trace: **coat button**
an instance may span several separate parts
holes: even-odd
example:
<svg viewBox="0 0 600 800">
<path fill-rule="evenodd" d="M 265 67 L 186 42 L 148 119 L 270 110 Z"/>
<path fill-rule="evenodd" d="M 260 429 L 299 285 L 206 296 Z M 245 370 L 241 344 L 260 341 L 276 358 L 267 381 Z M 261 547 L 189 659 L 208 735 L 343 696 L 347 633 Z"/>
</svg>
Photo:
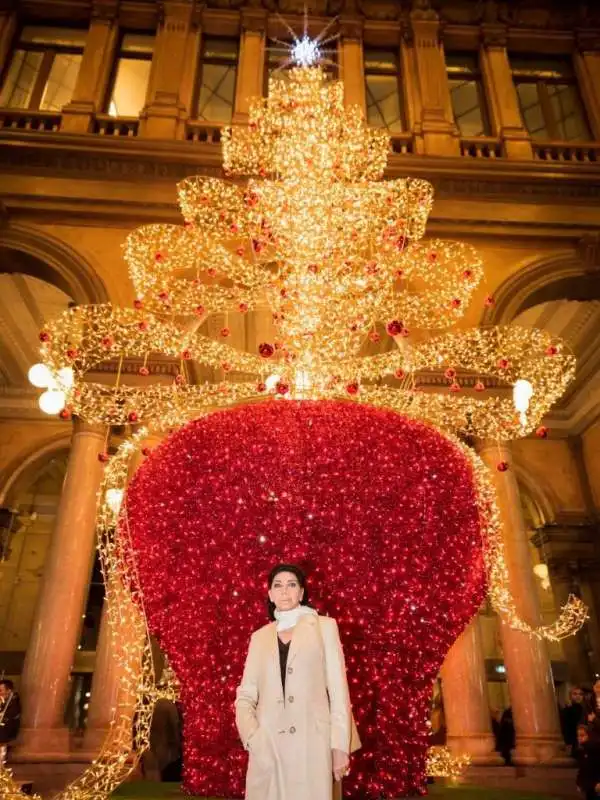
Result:
<svg viewBox="0 0 600 800">
<path fill-rule="evenodd" d="M 288 702 L 293 703 L 294 701 L 294 696 L 289 696 L 288 698 Z"/>
<path fill-rule="evenodd" d="M 292 674 L 293 672 L 293 668 L 288 666 L 287 671 L 288 674 Z"/>
<path fill-rule="evenodd" d="M 289 730 L 290 734 L 294 734 L 296 731 L 296 729 L 293 725 Z"/>
</svg>

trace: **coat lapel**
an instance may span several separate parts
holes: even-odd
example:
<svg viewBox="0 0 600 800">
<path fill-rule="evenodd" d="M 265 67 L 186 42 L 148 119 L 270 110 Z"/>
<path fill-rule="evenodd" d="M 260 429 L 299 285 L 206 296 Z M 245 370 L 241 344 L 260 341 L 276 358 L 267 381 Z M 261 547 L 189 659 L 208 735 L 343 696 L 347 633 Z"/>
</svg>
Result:
<svg viewBox="0 0 600 800">
<path fill-rule="evenodd" d="M 311 634 L 311 632 L 318 621 L 317 615 L 311 615 L 309 616 L 304 616 L 300 618 L 294 630 L 291 641 L 287 662 L 288 666 L 292 664 L 302 646 L 302 643 L 306 636 Z"/>
</svg>

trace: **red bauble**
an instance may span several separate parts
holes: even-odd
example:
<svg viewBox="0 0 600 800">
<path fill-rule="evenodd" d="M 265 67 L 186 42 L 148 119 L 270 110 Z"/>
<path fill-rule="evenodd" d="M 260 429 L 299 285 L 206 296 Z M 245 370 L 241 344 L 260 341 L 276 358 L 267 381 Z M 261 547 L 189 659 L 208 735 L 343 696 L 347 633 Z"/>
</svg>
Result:
<svg viewBox="0 0 600 800">
<path fill-rule="evenodd" d="M 253 192 L 249 191 L 244 194 L 244 202 L 248 207 L 252 207 L 256 206 L 259 201 L 258 195 Z"/>
<path fill-rule="evenodd" d="M 39 339 L 41 343 L 49 342 L 51 338 L 50 333 L 44 330 L 39 333 Z"/>
<path fill-rule="evenodd" d="M 186 379 L 184 375 L 180 373 L 180 374 L 176 375 L 174 379 L 174 384 L 177 386 L 182 386 L 186 384 Z"/>
<path fill-rule="evenodd" d="M 536 436 L 540 438 L 546 439 L 547 438 L 549 433 L 549 429 L 548 428 L 544 426 L 540 426 L 536 431 Z"/>
<path fill-rule="evenodd" d="M 509 366 L 509 360 L 505 358 L 500 358 L 497 362 L 497 367 L 500 369 L 507 369 Z"/>
<path fill-rule="evenodd" d="M 216 277 L 217 273 L 217 271 L 216 269 L 211 267 L 206 270 L 208 276 L 212 278 Z"/>
<path fill-rule="evenodd" d="M 66 355 L 70 360 L 74 360 L 78 358 L 79 354 L 78 350 L 75 348 L 68 348 L 66 351 Z"/>
<path fill-rule="evenodd" d="M 456 374 L 456 370 L 453 368 L 447 368 L 444 374 L 447 380 L 452 380 L 455 378 Z"/>
<path fill-rule="evenodd" d="M 142 455 L 146 457 L 148 457 L 151 453 L 151 449 L 148 447 L 143 447 L 141 451 Z"/>
<path fill-rule="evenodd" d="M 369 338 L 371 342 L 375 343 L 380 342 L 381 338 L 380 334 L 376 331 L 371 331 L 369 334 Z"/>
<path fill-rule="evenodd" d="M 64 420 L 69 420 L 72 416 L 72 414 L 71 410 L 66 407 L 59 412 L 59 417 Z"/>
<path fill-rule="evenodd" d="M 359 392 L 359 385 L 357 382 L 353 382 L 346 385 L 346 391 L 349 395 L 354 396 L 358 394 Z"/>
<path fill-rule="evenodd" d="M 142 299 L 138 298 L 136 298 L 133 305 L 136 310 L 140 310 L 144 307 L 144 303 Z"/>
<path fill-rule="evenodd" d="M 401 380 L 405 378 L 406 374 L 404 370 L 402 369 L 397 369 L 394 374 L 396 378 Z"/>
<path fill-rule="evenodd" d="M 231 332 L 230 328 L 228 327 L 223 327 L 220 332 L 220 336 L 224 338 L 226 338 L 230 336 Z"/>
<path fill-rule="evenodd" d="M 461 304 L 461 300 L 458 298 L 453 298 L 451 302 L 451 307 L 457 309 L 455 308 L 459 308 Z"/>
<path fill-rule="evenodd" d="M 279 381 L 276 385 L 275 389 L 276 389 L 277 394 L 282 395 L 286 395 L 289 391 L 289 384 L 285 383 L 286 382 Z"/>
<path fill-rule="evenodd" d="M 127 418 L 129 423 L 135 423 L 138 421 L 139 417 L 137 412 L 133 411 L 129 413 Z"/>
<path fill-rule="evenodd" d="M 261 343 L 258 349 L 260 355 L 264 358 L 269 358 L 273 356 L 275 349 L 271 344 L 267 343 Z"/>
<path fill-rule="evenodd" d="M 237 248 L 235 252 L 239 257 L 243 257 L 245 254 L 245 248 L 242 246 L 241 246 Z"/>
<path fill-rule="evenodd" d="M 437 261 L 438 255 L 436 251 L 430 251 L 428 254 L 428 262 L 433 263 Z"/>
<path fill-rule="evenodd" d="M 404 272 L 402 269 L 398 269 L 395 274 L 398 279 L 400 279 L 404 277 Z"/>
<path fill-rule="evenodd" d="M 484 305 L 487 307 L 491 307 L 495 305 L 495 300 L 492 295 L 487 295 L 484 301 Z"/>
<path fill-rule="evenodd" d="M 238 307 L 239 312 L 242 313 L 247 313 L 249 309 L 249 307 L 247 303 L 243 302 L 241 302 Z"/>
<path fill-rule="evenodd" d="M 508 462 L 504 461 L 500 461 L 496 466 L 497 470 L 500 472 L 505 472 L 509 469 L 509 465 Z"/>
<path fill-rule="evenodd" d="M 477 381 L 474 386 L 474 390 L 478 392 L 481 392 L 485 390 L 485 386 L 483 382 L 479 381 Z"/>
<path fill-rule="evenodd" d="M 453 382 L 450 387 L 449 386 L 451 392 L 456 393 L 461 391 L 461 387 L 458 383 L 454 382 Z"/>
<path fill-rule="evenodd" d="M 107 349 L 111 348 L 113 346 L 114 342 L 114 338 L 110 336 L 106 336 L 102 338 L 101 342 L 103 347 Z"/>
<path fill-rule="evenodd" d="M 162 252 L 159 251 L 155 253 L 155 261 L 158 263 L 162 263 L 164 260 L 164 256 Z"/>
<path fill-rule="evenodd" d="M 265 392 L 267 388 L 265 383 L 261 381 L 257 384 L 256 388 L 257 392 L 261 393 Z"/>
<path fill-rule="evenodd" d="M 145 366 L 141 366 L 138 371 L 138 374 L 145 377 L 149 375 L 150 373 L 149 369 Z"/>
<path fill-rule="evenodd" d="M 108 462 L 110 457 L 108 453 L 106 452 L 99 452 L 97 458 L 100 463 L 104 463 Z"/>
<path fill-rule="evenodd" d="M 545 351 L 546 355 L 550 356 L 554 356 L 558 353 L 558 349 L 555 345 L 551 345 L 547 347 Z"/>
<path fill-rule="evenodd" d="M 138 329 L 142 332 L 144 332 L 148 330 L 149 326 L 147 321 L 143 320 L 138 323 Z"/>
<path fill-rule="evenodd" d="M 386 326 L 386 330 L 389 335 L 393 337 L 401 335 L 404 329 L 404 325 L 402 321 L 397 320 L 393 320 L 388 322 Z"/>
<path fill-rule="evenodd" d="M 200 316 L 200 317 L 205 315 L 206 311 L 205 307 L 201 305 L 199 305 L 194 309 L 194 313 L 198 316 Z"/>
<path fill-rule="evenodd" d="M 181 352 L 181 359 L 186 360 L 191 360 L 192 356 L 192 352 L 188 349 L 186 349 Z"/>
<path fill-rule="evenodd" d="M 238 224 L 232 223 L 229 229 L 231 233 L 237 233 L 239 230 Z"/>
<path fill-rule="evenodd" d="M 222 362 L 221 365 L 221 367 L 224 372 L 228 372 L 231 371 L 232 367 L 232 365 L 228 362 Z"/>
<path fill-rule="evenodd" d="M 465 279 L 469 279 L 471 278 L 473 274 L 472 270 L 471 270 L 468 269 L 463 271 L 462 276 Z"/>
</svg>

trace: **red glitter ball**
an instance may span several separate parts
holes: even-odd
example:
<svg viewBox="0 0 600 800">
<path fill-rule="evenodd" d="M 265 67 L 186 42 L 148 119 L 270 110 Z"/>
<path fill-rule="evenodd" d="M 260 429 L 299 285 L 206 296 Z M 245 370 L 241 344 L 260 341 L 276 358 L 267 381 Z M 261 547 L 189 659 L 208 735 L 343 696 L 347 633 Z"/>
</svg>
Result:
<svg viewBox="0 0 600 800">
<path fill-rule="evenodd" d="M 64 420 L 68 420 L 72 417 L 72 413 L 71 410 L 65 407 L 59 413 L 59 417 Z"/>
<path fill-rule="evenodd" d="M 232 233 L 237 233 L 239 230 L 238 224 L 232 223 L 229 228 Z"/>
<path fill-rule="evenodd" d="M 228 362 L 222 362 L 221 365 L 221 367 L 225 373 L 231 371 L 232 367 L 230 363 Z"/>
<path fill-rule="evenodd" d="M 461 387 L 458 383 L 454 382 L 453 382 L 449 388 L 451 392 L 456 393 L 461 391 Z"/>
<path fill-rule="evenodd" d="M 238 256 L 243 257 L 245 254 L 245 249 L 243 246 L 239 246 L 235 251 Z"/>
<path fill-rule="evenodd" d="M 41 331 L 39 334 L 39 340 L 44 343 L 50 341 L 51 337 L 49 332 L 47 331 Z"/>
<path fill-rule="evenodd" d="M 404 378 L 406 374 L 404 370 L 402 369 L 398 369 L 394 372 L 396 378 L 401 380 L 402 379 Z"/>
<path fill-rule="evenodd" d="M 136 298 L 133 304 L 135 309 L 140 310 L 144 307 L 144 303 L 142 299 L 138 298 Z"/>
<path fill-rule="evenodd" d="M 114 341 L 113 337 L 109 336 L 106 336 L 102 338 L 101 342 L 103 347 L 105 348 L 109 348 L 113 347 Z"/>
<path fill-rule="evenodd" d="M 347 384 L 346 389 L 347 393 L 352 396 L 358 395 L 359 391 L 359 384 L 355 382 L 354 382 Z"/>
<path fill-rule="evenodd" d="M 473 274 L 472 270 L 471 270 L 468 269 L 463 271 L 462 276 L 465 279 L 469 279 L 471 278 Z"/>
<path fill-rule="evenodd" d="M 214 268 L 210 268 L 206 270 L 209 277 L 214 278 L 217 274 L 217 270 Z"/>
<path fill-rule="evenodd" d="M 549 433 L 549 429 L 545 426 L 541 426 L 537 428 L 536 432 L 536 436 L 540 438 L 546 439 L 547 438 Z"/>
<path fill-rule="evenodd" d="M 206 312 L 205 306 L 199 305 L 195 307 L 194 313 L 198 316 L 203 316 Z"/>
<path fill-rule="evenodd" d="M 279 381 L 276 385 L 275 390 L 276 388 L 276 392 L 280 395 L 284 395 L 288 393 L 289 391 L 289 386 L 286 382 Z"/>
<path fill-rule="evenodd" d="M 393 320 L 388 322 L 386 326 L 386 330 L 389 335 L 393 337 L 401 335 L 404 329 L 404 325 L 402 321 L 397 320 Z"/>
<path fill-rule="evenodd" d="M 428 254 L 428 261 L 431 263 L 435 263 L 433 262 L 437 261 L 438 255 L 436 251 L 430 251 Z"/>
<path fill-rule="evenodd" d="M 148 457 L 150 454 L 151 453 L 151 449 L 147 447 L 143 447 L 141 451 L 143 456 Z"/>
<path fill-rule="evenodd" d="M 164 261 L 164 255 L 159 251 L 155 253 L 155 261 L 158 263 L 160 263 Z"/>
<path fill-rule="evenodd" d="M 454 308 L 459 308 L 461 304 L 461 300 L 458 298 L 454 298 L 451 302 L 451 306 Z"/>
<path fill-rule="evenodd" d="M 145 366 L 141 366 L 138 371 L 139 375 L 144 376 L 144 377 L 149 375 L 150 373 L 149 369 Z"/>
<path fill-rule="evenodd" d="M 169 299 L 169 292 L 165 290 L 163 290 L 158 294 L 158 298 L 163 302 L 167 302 Z"/>
<path fill-rule="evenodd" d="M 230 336 L 231 332 L 230 328 L 228 327 L 223 327 L 220 332 L 220 336 L 224 338 L 226 338 Z"/>
<path fill-rule="evenodd" d="M 381 339 L 381 337 L 379 333 L 375 331 L 371 331 L 369 334 L 369 338 L 371 342 L 378 343 Z"/>
<path fill-rule="evenodd" d="M 547 347 L 545 351 L 546 355 L 550 356 L 554 356 L 558 353 L 558 349 L 555 345 L 551 345 Z"/>
<path fill-rule="evenodd" d="M 138 413 L 134 411 L 133 411 L 128 414 L 128 422 L 133 423 L 137 422 L 139 418 Z"/>
<path fill-rule="evenodd" d="M 177 386 L 182 386 L 186 384 L 186 379 L 184 375 L 180 373 L 180 374 L 176 375 L 174 379 L 174 384 Z"/>
<path fill-rule="evenodd" d="M 66 355 L 70 360 L 74 360 L 78 358 L 79 353 L 77 349 L 75 348 L 68 348 L 66 351 Z"/>
<path fill-rule="evenodd" d="M 275 353 L 275 348 L 271 344 L 267 343 L 261 343 L 258 349 L 260 355 L 264 358 L 270 358 Z"/>
<path fill-rule="evenodd" d="M 495 305 L 495 301 L 492 295 L 487 295 L 484 301 L 484 305 L 487 307 L 491 307 Z"/>
<path fill-rule="evenodd" d="M 192 354 L 190 350 L 186 349 L 181 352 L 181 358 L 184 360 L 189 360 L 192 358 Z"/>
<path fill-rule="evenodd" d="M 259 393 L 261 393 L 265 392 L 267 388 L 265 383 L 261 381 L 257 384 L 256 389 Z"/>
<path fill-rule="evenodd" d="M 252 207 L 256 206 L 259 201 L 259 197 L 256 193 L 249 191 L 244 194 L 244 201 L 247 206 Z"/>
<path fill-rule="evenodd" d="M 508 462 L 504 461 L 500 461 L 496 466 L 497 470 L 500 472 L 505 472 L 509 469 L 509 465 Z"/>
<path fill-rule="evenodd" d="M 497 362 L 497 367 L 500 369 L 507 369 L 509 366 L 509 360 L 505 358 L 500 358 Z"/>
<path fill-rule="evenodd" d="M 142 591 L 150 629 L 155 634 L 180 681 L 184 724 L 184 792 L 206 797 L 242 797 L 247 758 L 236 734 L 231 704 L 241 677 L 250 633 L 265 623 L 265 576 L 277 561 L 297 563 L 307 571 L 313 607 L 337 620 L 343 645 L 355 718 L 364 747 L 354 755 L 352 773 L 344 780 L 347 797 L 404 797 L 426 792 L 425 766 L 430 732 L 427 724 L 433 682 L 450 646 L 475 614 L 485 592 L 483 549 L 486 519 L 479 510 L 471 463 L 460 448 L 437 431 L 393 412 L 349 402 L 264 402 L 215 413 L 194 421 L 165 439 L 133 476 L 127 490 L 128 531 L 121 531 L 135 568 L 128 577 Z M 382 562 L 389 577 L 382 592 Z M 234 608 L 235 614 L 220 614 L 224 608 Z"/>
<path fill-rule="evenodd" d="M 485 386 L 483 382 L 479 381 L 477 381 L 474 386 L 474 390 L 478 392 L 481 392 L 485 390 Z"/>
<path fill-rule="evenodd" d="M 456 370 L 453 368 L 447 368 L 445 372 L 445 377 L 449 380 L 453 380 L 456 375 Z"/>
<path fill-rule="evenodd" d="M 249 307 L 247 303 L 241 302 L 238 307 L 239 312 L 242 313 L 247 313 L 249 309 Z"/>
<path fill-rule="evenodd" d="M 108 462 L 108 461 L 110 457 L 108 453 L 106 452 L 101 452 L 100 454 L 99 452 L 97 457 L 99 462 L 104 463 Z"/>
</svg>

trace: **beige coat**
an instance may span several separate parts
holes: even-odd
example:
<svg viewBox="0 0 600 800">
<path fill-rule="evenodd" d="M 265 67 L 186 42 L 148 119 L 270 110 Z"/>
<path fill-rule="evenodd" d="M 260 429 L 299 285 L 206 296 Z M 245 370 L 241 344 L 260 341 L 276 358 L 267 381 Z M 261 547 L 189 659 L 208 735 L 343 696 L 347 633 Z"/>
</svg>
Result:
<svg viewBox="0 0 600 800">
<path fill-rule="evenodd" d="M 351 709 L 343 654 L 336 621 L 330 618 L 308 615 L 300 618 L 293 633 L 288 656 L 284 699 L 281 680 L 276 623 L 267 624 L 252 635 L 242 681 L 237 691 L 236 706 L 236 722 L 242 743 L 250 752 L 246 784 L 246 800 L 332 800 L 332 771 L 331 752 L 333 748 L 348 752 L 352 749 L 357 749 L 360 745 L 353 734 Z"/>
</svg>

